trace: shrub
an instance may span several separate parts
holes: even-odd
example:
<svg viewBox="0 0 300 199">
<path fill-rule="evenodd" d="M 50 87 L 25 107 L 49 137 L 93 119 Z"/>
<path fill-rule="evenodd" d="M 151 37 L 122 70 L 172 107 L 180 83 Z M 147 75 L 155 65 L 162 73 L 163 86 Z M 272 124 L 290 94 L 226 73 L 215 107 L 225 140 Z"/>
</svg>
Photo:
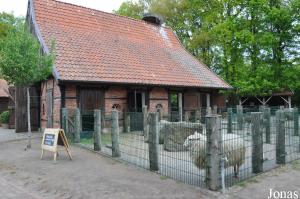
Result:
<svg viewBox="0 0 300 199">
<path fill-rule="evenodd" d="M 9 118 L 10 114 L 9 111 L 5 111 L 0 114 L 0 119 L 1 123 L 7 124 L 9 122 Z"/>
</svg>

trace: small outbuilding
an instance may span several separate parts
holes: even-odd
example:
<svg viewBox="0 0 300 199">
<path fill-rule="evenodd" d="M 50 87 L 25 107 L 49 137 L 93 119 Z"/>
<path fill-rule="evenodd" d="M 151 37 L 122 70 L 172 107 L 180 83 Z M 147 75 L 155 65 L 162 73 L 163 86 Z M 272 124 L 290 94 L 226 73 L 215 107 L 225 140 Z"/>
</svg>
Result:
<svg viewBox="0 0 300 199">
<path fill-rule="evenodd" d="M 103 114 L 109 114 L 115 107 L 121 112 L 128 112 L 141 113 L 143 105 L 147 105 L 149 111 L 155 111 L 159 109 L 163 115 L 171 115 L 181 110 L 187 113 L 205 107 L 216 105 L 221 106 L 225 105 L 224 97 L 218 93 L 222 90 L 232 88 L 211 70 L 187 51 L 180 42 L 172 29 L 161 24 L 161 19 L 147 15 L 142 21 L 130 18 L 53 0 L 29 0 L 27 16 L 27 20 L 31 31 L 38 39 L 45 53 L 48 53 L 53 42 L 55 46 L 56 59 L 53 68 L 53 75 L 47 80 L 40 83 L 40 103 L 41 127 L 61 127 L 61 108 L 65 107 L 69 109 L 80 108 L 83 117 L 92 114 L 93 109 L 101 109 Z M 82 122 L 82 129 L 89 128 L 89 124 Z M 136 122 L 140 117 L 136 113 Z"/>
</svg>

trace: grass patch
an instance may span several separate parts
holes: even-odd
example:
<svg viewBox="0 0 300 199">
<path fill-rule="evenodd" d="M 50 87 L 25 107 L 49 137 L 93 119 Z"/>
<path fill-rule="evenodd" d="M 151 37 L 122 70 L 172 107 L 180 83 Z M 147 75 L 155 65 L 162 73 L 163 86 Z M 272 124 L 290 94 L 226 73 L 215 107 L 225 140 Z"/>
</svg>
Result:
<svg viewBox="0 0 300 199">
<path fill-rule="evenodd" d="M 300 171 L 300 161 L 295 161 L 291 163 L 292 170 L 293 169 L 299 171 Z"/>
<path fill-rule="evenodd" d="M 170 178 L 166 176 L 165 176 L 160 176 L 161 181 L 162 180 L 166 180 Z"/>
<path fill-rule="evenodd" d="M 102 142 L 101 144 L 105 146 L 107 145 L 111 145 L 112 141 L 111 140 L 111 134 L 101 134 L 101 142 Z M 82 138 L 80 141 L 81 144 L 88 145 L 93 145 L 94 143 L 94 139 L 92 138 Z"/>
<path fill-rule="evenodd" d="M 260 181 L 256 178 L 258 177 L 253 177 L 247 180 L 243 181 L 242 181 L 236 184 L 237 186 L 242 187 L 246 187 L 248 184 L 257 183 Z"/>
</svg>

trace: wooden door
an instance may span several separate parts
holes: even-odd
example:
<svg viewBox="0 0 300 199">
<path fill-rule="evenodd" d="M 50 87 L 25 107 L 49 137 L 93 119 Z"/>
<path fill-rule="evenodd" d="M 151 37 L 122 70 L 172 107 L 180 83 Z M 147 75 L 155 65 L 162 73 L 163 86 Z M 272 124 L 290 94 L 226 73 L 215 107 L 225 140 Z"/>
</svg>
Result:
<svg viewBox="0 0 300 199">
<path fill-rule="evenodd" d="M 130 118 L 130 129 L 133 131 L 142 131 L 143 129 L 143 118 L 142 107 L 145 102 L 145 93 L 140 91 L 130 91 L 128 94 L 128 107 Z"/>
<path fill-rule="evenodd" d="M 104 106 L 104 101 L 103 97 L 104 97 L 103 91 L 102 91 L 98 88 L 81 88 L 80 91 L 80 106 L 82 117 L 82 131 L 85 132 L 92 132 L 94 128 L 94 110 L 97 109 L 103 110 Z"/>
<path fill-rule="evenodd" d="M 53 126 L 53 91 L 54 90 L 50 89 L 48 91 L 47 89 L 46 100 L 46 115 L 47 125 L 46 123 L 47 128 L 52 128 Z"/>
</svg>

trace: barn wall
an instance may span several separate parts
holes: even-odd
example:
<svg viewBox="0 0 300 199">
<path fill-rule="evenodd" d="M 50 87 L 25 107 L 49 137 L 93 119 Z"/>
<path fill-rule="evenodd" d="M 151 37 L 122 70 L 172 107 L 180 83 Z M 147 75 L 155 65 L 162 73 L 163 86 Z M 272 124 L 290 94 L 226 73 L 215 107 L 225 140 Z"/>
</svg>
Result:
<svg viewBox="0 0 300 199">
<path fill-rule="evenodd" d="M 157 107 L 161 105 L 162 107 L 162 114 L 164 115 L 168 115 L 168 109 L 169 111 L 168 104 L 168 92 L 166 89 L 162 88 L 154 88 L 150 91 L 149 96 L 149 112 L 155 112 L 157 111 Z"/>
<path fill-rule="evenodd" d="M 60 124 L 61 104 L 61 93 L 60 88 L 57 83 L 52 77 L 51 79 L 41 82 L 41 104 L 40 102 L 41 108 L 40 106 L 41 114 L 41 128 L 46 128 L 47 126 L 47 107 L 46 98 L 47 92 L 48 90 L 52 90 L 52 104 L 53 102 L 52 111 L 52 123 L 53 123 L 52 127 L 55 128 L 60 128 Z"/>
</svg>

